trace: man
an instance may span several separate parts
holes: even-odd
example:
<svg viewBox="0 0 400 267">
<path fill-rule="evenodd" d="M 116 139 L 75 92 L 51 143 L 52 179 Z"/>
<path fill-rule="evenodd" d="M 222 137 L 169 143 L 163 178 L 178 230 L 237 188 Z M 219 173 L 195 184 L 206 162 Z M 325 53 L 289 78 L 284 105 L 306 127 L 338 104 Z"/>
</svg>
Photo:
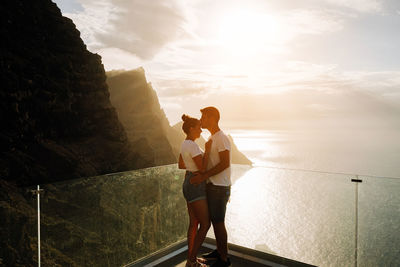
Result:
<svg viewBox="0 0 400 267">
<path fill-rule="evenodd" d="M 190 182 L 196 184 L 206 180 L 208 181 L 206 186 L 207 198 L 211 222 L 212 222 L 217 244 L 217 249 L 210 253 L 202 255 L 207 260 L 211 260 L 216 259 L 216 262 L 211 266 L 230 266 L 231 264 L 227 254 L 227 233 L 224 221 L 225 221 L 226 206 L 230 196 L 231 178 L 230 158 L 231 146 L 230 142 L 228 138 L 218 125 L 220 117 L 219 111 L 214 107 L 207 107 L 201 110 L 202 115 L 200 120 L 202 128 L 207 129 L 211 134 L 210 140 L 212 141 L 209 157 L 207 171 L 199 175 L 193 177 Z"/>
</svg>

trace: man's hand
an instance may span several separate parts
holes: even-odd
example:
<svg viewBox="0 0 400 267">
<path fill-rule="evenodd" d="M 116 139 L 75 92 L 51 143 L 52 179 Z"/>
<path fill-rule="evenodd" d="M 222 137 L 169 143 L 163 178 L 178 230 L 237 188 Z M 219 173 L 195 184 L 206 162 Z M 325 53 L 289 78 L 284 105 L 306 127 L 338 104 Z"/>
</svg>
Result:
<svg viewBox="0 0 400 267">
<path fill-rule="evenodd" d="M 211 138 L 210 140 L 205 143 L 205 149 L 206 151 L 210 151 L 211 150 L 212 140 Z"/>
<path fill-rule="evenodd" d="M 190 179 L 190 183 L 196 185 L 200 184 L 204 179 L 203 180 L 203 175 L 201 174 L 197 174 Z"/>
</svg>

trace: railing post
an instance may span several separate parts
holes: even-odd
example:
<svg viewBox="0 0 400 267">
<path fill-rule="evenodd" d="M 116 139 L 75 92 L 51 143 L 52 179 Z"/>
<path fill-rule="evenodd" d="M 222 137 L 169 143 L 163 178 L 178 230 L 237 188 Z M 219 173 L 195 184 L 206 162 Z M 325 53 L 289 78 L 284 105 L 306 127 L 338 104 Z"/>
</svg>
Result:
<svg viewBox="0 0 400 267">
<path fill-rule="evenodd" d="M 30 191 L 34 194 L 36 194 L 37 198 L 37 213 L 38 231 L 38 266 L 40 267 L 41 265 L 41 260 L 40 249 L 41 251 L 40 245 L 41 241 L 40 240 L 40 193 L 44 190 L 39 188 L 41 187 L 38 185 L 37 184 L 37 188 L 38 189 Z"/>
<path fill-rule="evenodd" d="M 362 180 L 358 178 L 358 175 L 356 175 L 356 179 L 350 179 L 352 180 L 350 181 L 355 183 L 355 249 L 354 247 L 355 255 L 355 265 L 353 266 L 357 267 L 358 265 L 358 184 L 362 182 Z"/>
</svg>

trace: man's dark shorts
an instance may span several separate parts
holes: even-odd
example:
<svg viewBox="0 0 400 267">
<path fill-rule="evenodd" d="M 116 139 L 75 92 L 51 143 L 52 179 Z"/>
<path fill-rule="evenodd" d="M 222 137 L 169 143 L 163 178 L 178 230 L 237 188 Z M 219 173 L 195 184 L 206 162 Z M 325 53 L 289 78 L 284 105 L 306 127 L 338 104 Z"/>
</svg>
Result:
<svg viewBox="0 0 400 267">
<path fill-rule="evenodd" d="M 205 181 L 204 181 L 198 185 L 190 184 L 190 180 L 195 174 L 189 171 L 186 171 L 185 178 L 184 182 L 182 186 L 183 194 L 187 202 L 190 203 L 197 201 L 197 200 L 206 199 L 206 188 Z"/>
<path fill-rule="evenodd" d="M 228 201 L 230 196 L 230 186 L 218 186 L 211 184 L 213 183 L 208 183 L 206 186 L 207 198 L 210 216 L 211 222 L 213 223 L 217 223 L 224 222 L 225 219 L 226 207 Z"/>
</svg>

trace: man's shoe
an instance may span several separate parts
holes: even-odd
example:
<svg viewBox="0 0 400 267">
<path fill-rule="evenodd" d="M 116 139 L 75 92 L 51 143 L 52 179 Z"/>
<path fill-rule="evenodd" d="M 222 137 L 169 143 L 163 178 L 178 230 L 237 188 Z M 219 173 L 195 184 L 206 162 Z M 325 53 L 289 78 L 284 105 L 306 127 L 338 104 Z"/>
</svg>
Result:
<svg viewBox="0 0 400 267">
<path fill-rule="evenodd" d="M 213 267 L 222 267 L 231 266 L 231 263 L 229 258 L 227 258 L 227 261 L 224 261 L 220 258 L 218 258 L 218 260 L 210 266 Z"/>
<path fill-rule="evenodd" d="M 220 258 L 220 255 L 217 250 L 213 250 L 213 251 L 208 253 L 202 254 L 202 258 L 206 259 L 208 261 L 216 260 Z"/>
</svg>

